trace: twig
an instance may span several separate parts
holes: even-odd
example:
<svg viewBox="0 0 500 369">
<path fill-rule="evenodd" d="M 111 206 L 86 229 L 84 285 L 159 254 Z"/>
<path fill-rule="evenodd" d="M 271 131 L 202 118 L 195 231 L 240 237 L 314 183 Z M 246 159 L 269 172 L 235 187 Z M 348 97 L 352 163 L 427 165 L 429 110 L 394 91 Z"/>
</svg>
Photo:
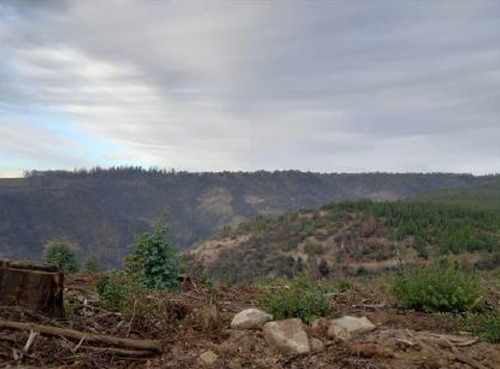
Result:
<svg viewBox="0 0 500 369">
<path fill-rule="evenodd" d="M 130 320 L 129 325 L 126 336 L 127 338 L 129 337 L 132 326 L 133 321 L 135 317 L 136 311 L 137 299 L 135 299 L 134 302 L 133 308 L 133 312 Z"/>
</svg>

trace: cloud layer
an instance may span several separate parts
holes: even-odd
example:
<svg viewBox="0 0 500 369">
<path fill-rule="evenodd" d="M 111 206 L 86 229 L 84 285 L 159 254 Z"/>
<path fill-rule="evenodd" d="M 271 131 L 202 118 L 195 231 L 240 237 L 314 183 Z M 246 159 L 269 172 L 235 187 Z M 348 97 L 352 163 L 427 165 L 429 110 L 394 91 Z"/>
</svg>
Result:
<svg viewBox="0 0 500 369">
<path fill-rule="evenodd" d="M 90 2 L 6 2 L 0 3 L 0 176 L 33 168 L 63 167 L 68 168 L 97 164 L 106 165 L 129 163 L 192 170 L 216 170 L 295 169 L 329 171 L 423 171 L 500 172 L 500 5 L 495 2 L 264 2 L 152 2 L 134 1 Z"/>
</svg>

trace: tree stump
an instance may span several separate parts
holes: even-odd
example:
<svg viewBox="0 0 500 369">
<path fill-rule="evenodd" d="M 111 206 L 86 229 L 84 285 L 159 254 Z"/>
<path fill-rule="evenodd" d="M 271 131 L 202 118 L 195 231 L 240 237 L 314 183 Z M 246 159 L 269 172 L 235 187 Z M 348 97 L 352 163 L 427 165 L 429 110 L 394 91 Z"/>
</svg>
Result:
<svg viewBox="0 0 500 369">
<path fill-rule="evenodd" d="M 20 306 L 40 313 L 49 317 L 60 318 L 64 317 L 63 295 L 64 275 L 58 267 L 38 262 L 29 262 L 0 260 L 0 306 Z"/>
</svg>

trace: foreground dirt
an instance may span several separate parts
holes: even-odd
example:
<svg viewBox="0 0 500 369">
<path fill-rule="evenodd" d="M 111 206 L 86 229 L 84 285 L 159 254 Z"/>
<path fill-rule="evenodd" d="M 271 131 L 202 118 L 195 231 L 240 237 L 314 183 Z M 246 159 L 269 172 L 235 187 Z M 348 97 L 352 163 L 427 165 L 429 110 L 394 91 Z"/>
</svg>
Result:
<svg viewBox="0 0 500 369">
<path fill-rule="evenodd" d="M 172 296 L 167 315 L 173 319 L 167 324 L 157 324 L 134 318 L 124 319 L 121 315 L 103 310 L 96 301 L 95 277 L 83 274 L 76 274 L 68 278 L 66 295 L 71 297 L 73 315 L 66 321 L 51 321 L 39 315 L 15 308 L 0 308 L 0 318 L 63 327 L 69 327 L 82 331 L 140 339 L 161 340 L 163 349 L 161 354 L 149 358 L 121 357 L 108 351 L 104 347 L 91 349 L 85 343 L 76 348 L 77 344 L 61 337 L 38 337 L 28 352 L 19 358 L 30 332 L 0 330 L 0 367 L 71 368 L 210 368 L 199 359 L 202 353 L 212 350 L 218 357 L 212 368 L 247 369 L 301 368 L 358 369 L 498 369 L 500 365 L 500 345 L 484 342 L 460 332 L 460 327 L 450 318 L 404 310 L 398 307 L 390 299 L 361 288 L 355 288 L 335 296 L 335 301 L 339 314 L 346 314 L 369 317 L 378 327 L 376 331 L 356 336 L 347 342 L 333 341 L 309 329 L 310 337 L 315 335 L 325 343 L 325 349 L 321 352 L 292 356 L 280 355 L 267 344 L 260 330 L 237 331 L 229 328 L 232 316 L 244 308 L 254 306 L 259 291 L 246 286 L 238 286 L 231 289 L 213 290 L 194 285 L 188 286 L 184 292 Z"/>
</svg>

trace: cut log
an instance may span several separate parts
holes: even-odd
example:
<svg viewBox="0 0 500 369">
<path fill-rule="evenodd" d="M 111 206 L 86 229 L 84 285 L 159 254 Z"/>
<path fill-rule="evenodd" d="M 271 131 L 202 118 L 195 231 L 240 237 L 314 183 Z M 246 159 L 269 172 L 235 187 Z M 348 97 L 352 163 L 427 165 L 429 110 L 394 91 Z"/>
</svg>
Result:
<svg viewBox="0 0 500 369">
<path fill-rule="evenodd" d="M 142 350 L 160 352 L 161 350 L 161 345 L 159 341 L 143 340 L 137 340 L 97 334 L 82 332 L 71 329 L 61 328 L 28 323 L 0 320 L 0 328 L 21 330 L 34 331 L 38 332 L 42 335 L 57 336 L 61 336 L 75 340 L 82 340 L 84 337 L 86 342 L 100 343 L 122 348 L 136 350 Z"/>
<path fill-rule="evenodd" d="M 33 262 L 13 262 L 5 260 L 0 260 L 0 306 L 20 306 L 53 318 L 61 318 L 64 316 L 63 295 L 64 275 L 57 267 L 41 263 Z"/>
</svg>

